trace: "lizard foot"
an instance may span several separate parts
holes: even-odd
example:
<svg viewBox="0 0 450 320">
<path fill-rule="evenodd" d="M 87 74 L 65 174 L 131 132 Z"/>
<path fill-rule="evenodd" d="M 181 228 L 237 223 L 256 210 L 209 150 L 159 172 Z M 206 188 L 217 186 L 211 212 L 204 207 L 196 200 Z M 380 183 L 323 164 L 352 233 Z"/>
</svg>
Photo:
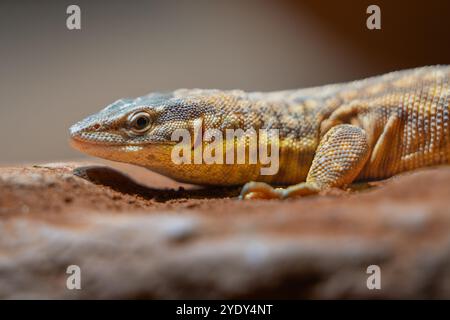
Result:
<svg viewBox="0 0 450 320">
<path fill-rule="evenodd" d="M 305 196 L 313 195 L 319 193 L 322 189 L 316 183 L 312 182 L 305 182 L 294 185 L 282 190 L 283 198 L 291 198 Z"/>
<path fill-rule="evenodd" d="M 259 182 L 248 182 L 243 187 L 240 194 L 239 199 L 282 199 L 282 193 L 283 189 L 277 187 L 276 189 L 265 183 Z"/>
<path fill-rule="evenodd" d="M 239 199 L 282 199 L 298 197 L 311 195 L 316 194 L 322 190 L 317 184 L 310 182 L 306 182 L 297 184 L 284 189 L 282 188 L 274 188 L 269 185 L 265 183 L 259 182 L 250 182 L 243 186 Z"/>
</svg>

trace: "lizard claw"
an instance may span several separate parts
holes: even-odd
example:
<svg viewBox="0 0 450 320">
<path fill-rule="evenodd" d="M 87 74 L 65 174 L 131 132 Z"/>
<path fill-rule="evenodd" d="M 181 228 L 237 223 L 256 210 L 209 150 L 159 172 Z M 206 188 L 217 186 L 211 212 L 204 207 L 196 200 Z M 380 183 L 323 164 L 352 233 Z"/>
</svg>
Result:
<svg viewBox="0 0 450 320">
<path fill-rule="evenodd" d="M 241 191 L 239 199 L 243 200 L 252 199 L 283 199 L 283 189 L 275 189 L 269 185 L 265 183 L 259 182 L 250 182 L 245 184 Z"/>
<path fill-rule="evenodd" d="M 319 193 L 321 189 L 316 183 L 312 182 L 305 182 L 294 185 L 287 188 L 274 188 L 269 185 L 265 183 L 259 182 L 250 182 L 245 184 L 238 199 L 283 199 L 301 197 L 315 194 Z"/>
</svg>

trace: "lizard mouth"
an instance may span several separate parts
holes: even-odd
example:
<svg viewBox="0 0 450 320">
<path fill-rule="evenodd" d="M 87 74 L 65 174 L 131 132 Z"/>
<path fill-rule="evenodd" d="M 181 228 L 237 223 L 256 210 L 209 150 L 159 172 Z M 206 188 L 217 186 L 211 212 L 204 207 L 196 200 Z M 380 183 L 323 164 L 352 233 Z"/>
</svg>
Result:
<svg viewBox="0 0 450 320">
<path fill-rule="evenodd" d="M 71 147 L 81 152 L 92 156 L 114 161 L 123 161 L 124 154 L 130 156 L 135 152 L 141 151 L 144 147 L 139 145 L 119 144 L 107 144 L 84 140 L 77 137 L 71 137 L 70 142 Z"/>
<path fill-rule="evenodd" d="M 86 153 L 92 154 L 94 150 L 103 150 L 107 147 L 105 144 L 97 143 L 96 142 L 84 139 L 78 136 L 71 136 L 69 142 L 70 146 L 75 149 Z M 112 148 L 115 146 L 109 145 L 108 148 Z"/>
<path fill-rule="evenodd" d="M 115 155 L 122 153 L 129 153 L 133 152 L 140 151 L 145 148 L 151 146 L 166 146 L 175 145 L 177 142 L 159 142 L 161 141 L 148 142 L 144 144 L 138 144 L 130 143 L 124 140 L 119 142 L 120 141 L 101 141 L 90 139 L 86 139 L 82 136 L 78 135 L 71 135 L 69 143 L 71 147 L 77 150 L 87 154 L 99 157 L 112 157 Z"/>
</svg>

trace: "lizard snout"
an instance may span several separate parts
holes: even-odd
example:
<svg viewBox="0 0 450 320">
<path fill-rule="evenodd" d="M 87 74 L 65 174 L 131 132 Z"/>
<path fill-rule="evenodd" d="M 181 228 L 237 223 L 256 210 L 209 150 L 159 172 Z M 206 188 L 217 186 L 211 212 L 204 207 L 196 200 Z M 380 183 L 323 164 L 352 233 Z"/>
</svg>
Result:
<svg viewBox="0 0 450 320">
<path fill-rule="evenodd" d="M 80 138 L 85 134 L 89 132 L 97 132 L 101 127 L 101 125 L 90 116 L 90 117 L 78 122 L 70 127 L 69 132 L 71 138 Z"/>
</svg>

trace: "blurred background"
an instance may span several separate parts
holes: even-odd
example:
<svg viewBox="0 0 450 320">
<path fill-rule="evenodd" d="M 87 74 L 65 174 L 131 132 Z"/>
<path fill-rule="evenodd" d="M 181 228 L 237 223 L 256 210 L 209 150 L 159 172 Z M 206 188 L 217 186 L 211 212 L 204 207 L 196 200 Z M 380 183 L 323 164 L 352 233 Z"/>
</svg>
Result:
<svg viewBox="0 0 450 320">
<path fill-rule="evenodd" d="M 305 87 L 352 80 L 395 70 L 425 65 L 450 63 L 450 1 L 437 0 L 417 1 L 349 1 L 236 0 L 98 1 L 8 1 L 2 0 L 0 4 L 0 102 L 0 163 L 6 164 L 79 158 L 81 154 L 70 149 L 67 142 L 69 126 L 89 114 L 93 113 L 118 98 L 140 96 L 152 91 L 162 91 L 193 87 L 266 91 Z M 366 9 L 371 3 L 381 6 L 382 29 L 370 31 L 366 27 Z M 74 3 L 81 7 L 81 30 L 70 31 L 66 27 L 66 7 Z"/>
</svg>

